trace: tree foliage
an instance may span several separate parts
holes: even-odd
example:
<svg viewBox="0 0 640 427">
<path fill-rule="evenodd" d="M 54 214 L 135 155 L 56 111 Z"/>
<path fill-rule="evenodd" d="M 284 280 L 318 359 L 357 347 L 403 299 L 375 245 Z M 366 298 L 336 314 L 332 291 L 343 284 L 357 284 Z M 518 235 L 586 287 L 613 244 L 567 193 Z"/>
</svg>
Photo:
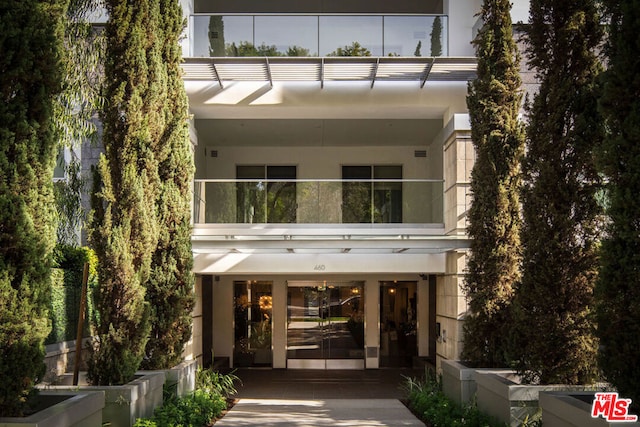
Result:
<svg viewBox="0 0 640 427">
<path fill-rule="evenodd" d="M 166 78 L 166 96 L 163 104 L 164 129 L 159 142 L 158 170 L 160 181 L 159 191 L 156 202 L 159 230 L 158 243 L 153 255 L 150 279 L 145 283 L 147 300 L 152 308 L 150 339 L 147 344 L 143 367 L 150 369 L 170 368 L 181 361 L 184 346 L 191 336 L 191 313 L 194 302 L 192 266 L 193 258 L 191 247 L 191 186 L 194 170 L 188 124 L 188 102 L 181 75 L 181 51 L 179 40 L 183 27 L 182 13 L 178 0 L 160 0 L 160 26 L 163 36 L 159 39 Z"/>
<path fill-rule="evenodd" d="M 236 45 L 235 41 L 226 46 L 226 56 L 233 57 L 246 57 L 267 56 L 269 57 L 280 56 L 284 55 L 279 51 L 275 45 L 267 45 L 264 43 L 256 47 L 252 42 L 244 41 Z"/>
<path fill-rule="evenodd" d="M 71 155 L 70 161 L 63 165 L 66 179 L 55 182 L 55 195 L 58 217 L 58 225 L 57 234 L 59 243 L 78 244 L 78 237 L 85 220 L 85 214 L 82 204 L 82 195 L 85 190 L 85 179 L 82 175 L 80 158 L 77 154 L 80 145 L 86 141 L 97 142 L 97 128 L 95 124 L 95 117 L 102 104 L 100 93 L 104 44 L 104 38 L 102 32 L 95 29 L 89 21 L 90 14 L 96 10 L 100 4 L 100 0 L 71 0 L 64 21 L 64 34 L 63 41 L 66 54 L 64 58 L 63 67 L 64 82 L 63 91 L 56 96 L 54 106 L 54 122 L 59 132 L 61 149 L 65 149 Z"/>
<path fill-rule="evenodd" d="M 431 39 L 431 56 L 433 57 L 442 56 L 442 22 L 440 16 L 435 16 L 432 26 L 432 31 L 430 35 Z"/>
<path fill-rule="evenodd" d="M 89 364 L 88 377 L 92 383 L 103 385 L 121 384 L 131 380 L 142 360 L 150 329 L 150 306 L 145 300 L 144 285 L 150 278 L 152 257 L 158 242 L 158 227 L 155 211 L 159 194 L 158 153 L 166 118 L 163 112 L 167 82 L 163 75 L 162 50 L 157 38 L 162 31 L 158 28 L 160 8 L 157 0 L 107 0 L 106 7 L 109 18 L 106 27 L 105 85 L 104 90 L 105 106 L 101 113 L 105 153 L 101 156 L 94 179 L 94 190 L 92 198 L 93 216 L 91 223 L 91 240 L 98 259 L 99 285 L 95 305 L 99 313 L 99 321 L 96 327 L 97 338 Z"/>
<path fill-rule="evenodd" d="M 362 46 L 359 42 L 354 42 L 350 45 L 347 45 L 343 47 L 339 47 L 334 51 L 328 54 L 327 56 L 340 57 L 349 57 L 353 56 L 360 57 L 366 57 L 371 56 L 371 52 L 366 48 Z"/>
<path fill-rule="evenodd" d="M 601 141 L 603 132 L 602 121 L 597 110 L 597 77 L 602 67 L 595 53 L 602 37 L 599 15 L 595 1 L 532 0 L 527 42 L 530 64 L 536 71 L 540 88 L 528 110 L 527 150 L 523 166 L 524 173 L 522 242 L 523 248 L 522 278 L 513 305 L 514 319 L 513 350 L 517 368 L 527 382 L 577 384 L 593 382 L 596 372 L 596 355 L 598 344 L 594 334 L 593 303 L 593 288 L 597 275 L 598 261 L 597 244 L 602 225 L 601 208 L 595 200 L 601 185 L 593 160 L 594 149 Z"/>
<path fill-rule="evenodd" d="M 209 56 L 214 57 L 218 57 L 225 56 L 225 47 L 224 26 L 223 17 L 219 15 L 214 15 L 209 18 L 209 27 L 208 31 L 209 43 Z"/>
<path fill-rule="evenodd" d="M 608 213 L 610 220 L 607 238 L 603 241 L 601 268 L 597 286 L 598 308 L 598 333 L 601 343 L 600 364 L 605 376 L 625 398 L 631 398 L 635 405 L 635 414 L 640 408 L 640 375 L 638 353 L 640 346 L 640 222 L 640 201 L 637 195 L 640 184 L 640 76 L 640 37 L 640 4 L 636 1 L 625 0 L 617 1 L 608 0 L 604 2 L 610 19 L 610 35 L 607 51 L 609 66 L 604 75 L 604 88 L 601 105 L 609 132 L 599 153 L 602 169 L 608 179 L 609 208 Z"/>
<path fill-rule="evenodd" d="M 522 97 L 519 70 L 519 55 L 512 33 L 509 0 L 485 0 L 481 13 L 484 24 L 474 42 L 478 59 L 478 76 L 470 83 L 467 101 L 471 120 L 472 138 L 476 152 L 476 159 L 471 178 L 472 203 L 469 212 L 468 232 L 471 239 L 471 250 L 468 262 L 468 272 L 464 286 L 469 305 L 469 313 L 465 319 L 463 359 L 487 367 L 505 366 L 510 319 L 509 310 L 516 282 L 520 279 L 519 268 L 520 259 L 519 216 L 520 165 L 524 144 L 524 126 L 518 118 Z"/>
<path fill-rule="evenodd" d="M 0 376 L 3 380 L 0 386 L 0 415 L 20 415 L 36 381 L 44 375 L 44 340 L 50 329 L 47 310 L 50 296 L 50 279 L 53 249 L 55 241 L 55 209 L 53 195 L 53 172 L 58 144 L 58 136 L 54 123 L 54 109 L 53 100 L 62 89 L 62 17 L 66 14 L 67 0 L 36 1 L 5 1 L 0 4 L 0 52 L 0 176 L 0 354 Z"/>
</svg>

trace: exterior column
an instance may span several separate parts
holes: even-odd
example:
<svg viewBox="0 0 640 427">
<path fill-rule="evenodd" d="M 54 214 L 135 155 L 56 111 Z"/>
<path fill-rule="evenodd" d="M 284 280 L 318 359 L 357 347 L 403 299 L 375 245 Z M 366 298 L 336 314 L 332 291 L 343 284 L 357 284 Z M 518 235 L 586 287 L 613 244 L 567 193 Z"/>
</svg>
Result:
<svg viewBox="0 0 640 427">
<path fill-rule="evenodd" d="M 183 353 L 183 358 L 186 360 L 197 360 L 199 366 L 203 366 L 202 335 L 202 309 L 203 305 L 202 296 L 202 276 L 198 275 L 195 278 L 194 290 L 195 298 L 195 303 L 192 312 L 192 317 L 193 319 L 191 339 L 186 344 Z"/>
<path fill-rule="evenodd" d="M 444 212 L 445 231 L 447 235 L 466 236 L 467 214 L 471 199 L 470 194 L 470 185 L 471 173 L 475 159 L 475 151 L 471 139 L 469 118 L 467 114 L 455 114 L 448 125 L 443 140 L 444 182 Z M 436 364 L 438 368 L 442 359 L 459 359 L 462 349 L 462 327 L 467 308 L 466 300 L 461 287 L 463 283 L 467 259 L 465 250 L 447 251 L 445 275 L 438 277 L 436 288 L 436 322 L 440 328 L 436 349 Z"/>
<path fill-rule="evenodd" d="M 287 365 L 287 352 L 286 348 L 287 344 L 287 292 L 288 292 L 286 280 L 273 280 L 272 291 L 272 299 L 273 303 L 272 310 L 272 338 L 273 358 L 272 367 L 275 369 L 284 369 Z"/>
<path fill-rule="evenodd" d="M 376 281 L 369 280 L 365 282 L 364 289 L 365 329 L 365 365 L 366 369 L 379 369 L 380 343 L 380 284 Z"/>
</svg>

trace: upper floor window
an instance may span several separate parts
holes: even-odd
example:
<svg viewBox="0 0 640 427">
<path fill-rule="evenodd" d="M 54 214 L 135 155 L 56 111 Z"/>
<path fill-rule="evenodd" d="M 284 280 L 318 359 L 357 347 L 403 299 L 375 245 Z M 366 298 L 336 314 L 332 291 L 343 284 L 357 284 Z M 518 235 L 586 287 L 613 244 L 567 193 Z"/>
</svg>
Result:
<svg viewBox="0 0 640 427">
<path fill-rule="evenodd" d="M 297 170 L 296 166 L 246 165 L 237 165 L 236 172 L 238 181 L 237 186 L 237 223 L 295 223 L 297 216 L 296 193 L 296 184 Z"/>
<path fill-rule="evenodd" d="M 402 207 L 402 165 L 366 165 L 350 166 L 344 165 L 342 169 L 343 186 L 342 199 L 342 214 L 344 223 L 399 223 L 403 222 Z"/>
</svg>

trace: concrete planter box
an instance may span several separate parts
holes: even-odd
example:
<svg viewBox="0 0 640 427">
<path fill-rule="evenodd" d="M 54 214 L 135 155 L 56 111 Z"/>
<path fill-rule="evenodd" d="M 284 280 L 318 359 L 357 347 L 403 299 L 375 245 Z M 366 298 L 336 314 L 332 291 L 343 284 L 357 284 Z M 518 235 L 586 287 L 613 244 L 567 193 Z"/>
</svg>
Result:
<svg viewBox="0 0 640 427">
<path fill-rule="evenodd" d="M 102 415 L 103 423 L 108 424 L 112 427 L 131 427 L 135 422 L 137 418 L 148 418 L 152 416 L 155 409 L 163 404 L 163 386 L 166 380 L 166 373 L 162 371 L 139 371 L 134 380 L 126 384 L 117 386 L 93 386 L 87 385 L 85 371 L 80 377 L 78 386 L 72 386 L 73 374 L 65 374 L 59 378 L 55 385 L 45 386 L 49 389 L 60 390 L 103 391 L 105 395 L 105 405 Z"/>
<path fill-rule="evenodd" d="M 602 418 L 592 418 L 591 415 L 592 404 L 595 392 L 590 392 L 540 392 L 539 397 L 539 403 L 542 410 L 542 419 L 544 427 L 597 427 L 618 426 L 639 427 L 640 423 L 636 422 L 612 423 L 608 422 Z"/>
<path fill-rule="evenodd" d="M 530 419 L 540 412 L 538 400 L 540 391 L 584 391 L 594 388 L 592 386 L 546 385 L 535 385 L 521 384 L 518 376 L 512 371 L 497 373 L 477 371 L 475 375 L 477 386 L 477 405 L 480 410 L 512 426 L 519 426 L 527 417 Z"/>
<path fill-rule="evenodd" d="M 164 371 L 166 376 L 166 385 L 168 389 L 173 391 L 179 398 L 195 391 L 196 373 L 198 366 L 196 359 L 190 361 L 184 361 L 172 368 Z"/>
<path fill-rule="evenodd" d="M 470 367 L 459 361 L 445 360 L 441 361 L 442 375 L 442 384 L 445 395 L 460 405 L 464 405 L 472 402 L 476 396 L 477 384 L 476 386 L 475 375 L 476 371 L 500 373 L 507 373 L 512 372 L 505 368 L 501 369 L 477 368 Z"/>
<path fill-rule="evenodd" d="M 0 417 L 0 427 L 87 427 L 102 426 L 102 412 L 105 405 L 105 393 L 100 391 L 88 392 L 58 391 L 47 390 L 39 392 L 39 398 L 42 399 L 46 408 L 27 417 Z"/>
</svg>

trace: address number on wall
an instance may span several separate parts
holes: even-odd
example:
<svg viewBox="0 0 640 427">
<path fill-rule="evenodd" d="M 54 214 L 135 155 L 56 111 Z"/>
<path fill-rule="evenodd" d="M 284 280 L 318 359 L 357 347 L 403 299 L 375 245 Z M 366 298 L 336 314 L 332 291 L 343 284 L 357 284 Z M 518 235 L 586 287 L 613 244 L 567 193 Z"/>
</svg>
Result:
<svg viewBox="0 0 640 427">
<path fill-rule="evenodd" d="M 317 271 L 325 271 L 326 267 L 324 264 L 318 264 L 314 266 L 314 270 Z"/>
</svg>

